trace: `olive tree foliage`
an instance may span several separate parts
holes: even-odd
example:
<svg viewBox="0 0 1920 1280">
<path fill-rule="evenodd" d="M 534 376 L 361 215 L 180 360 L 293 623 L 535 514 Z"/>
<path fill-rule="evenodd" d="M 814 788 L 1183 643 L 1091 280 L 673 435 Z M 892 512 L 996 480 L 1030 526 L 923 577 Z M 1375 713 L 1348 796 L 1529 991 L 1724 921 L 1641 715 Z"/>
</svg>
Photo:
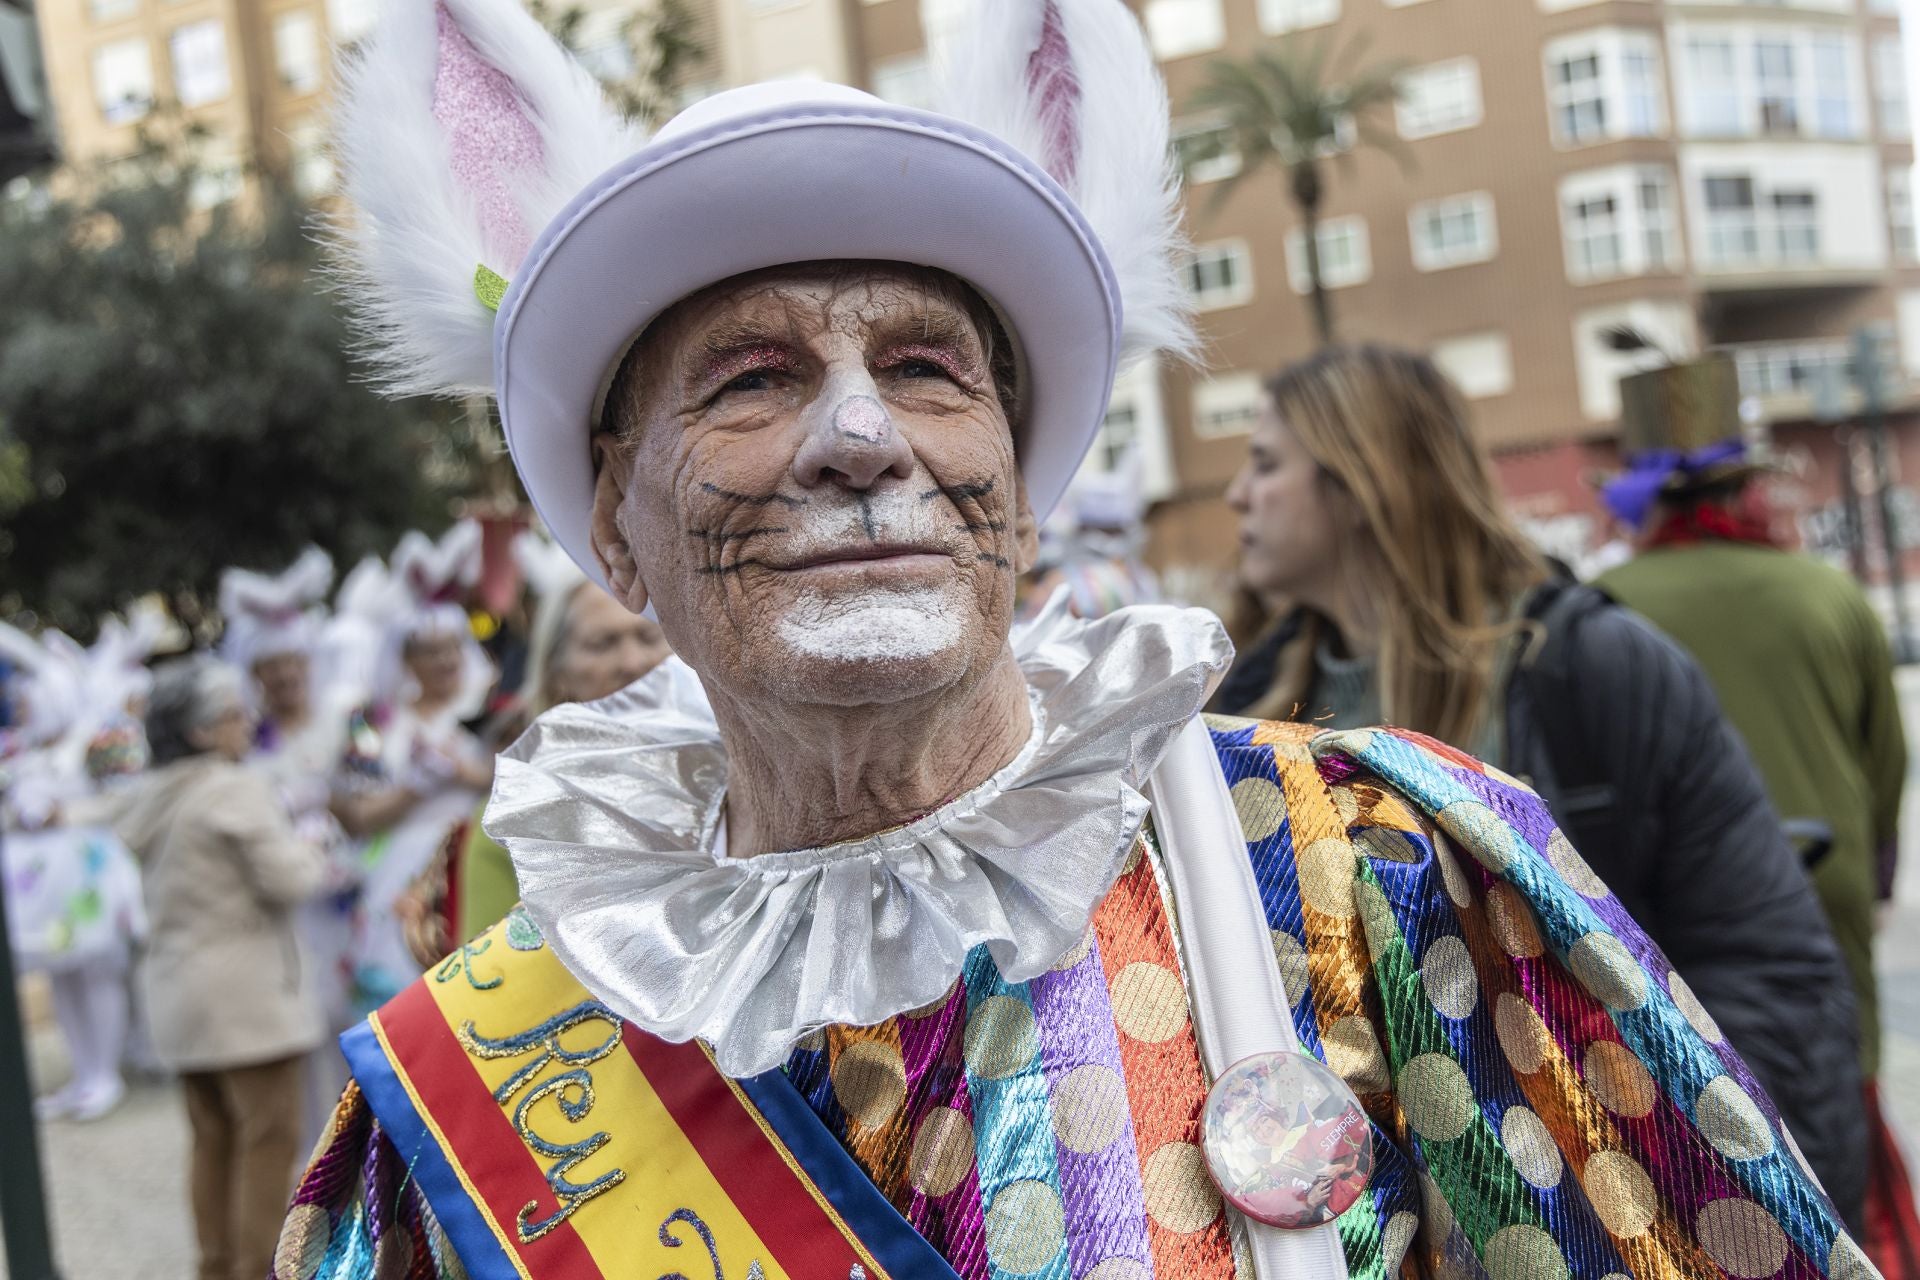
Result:
<svg viewBox="0 0 1920 1280">
<path fill-rule="evenodd" d="M 390 549 L 405 528 L 441 528 L 476 467 L 471 436 L 457 427 L 451 405 L 384 399 L 363 383 L 338 301 L 326 291 L 310 207 L 269 173 L 249 181 L 202 167 L 195 137 L 176 128 L 164 137 L 150 134 L 134 158 L 41 183 L 16 182 L 0 203 L 0 527 L 0 615 L 89 634 L 98 616 L 149 592 L 161 592 L 182 622 L 204 634 L 219 574 L 228 565 L 278 569 L 311 542 L 332 552 L 338 565 Z"/>
</svg>

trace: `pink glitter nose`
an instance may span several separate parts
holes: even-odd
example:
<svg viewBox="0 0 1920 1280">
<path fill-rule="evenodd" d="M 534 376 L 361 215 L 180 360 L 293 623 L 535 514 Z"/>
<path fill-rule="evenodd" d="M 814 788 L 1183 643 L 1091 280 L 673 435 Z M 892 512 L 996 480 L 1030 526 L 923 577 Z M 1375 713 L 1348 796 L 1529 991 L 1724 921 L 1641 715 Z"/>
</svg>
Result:
<svg viewBox="0 0 1920 1280">
<path fill-rule="evenodd" d="M 833 426 L 843 434 L 870 444 L 879 444 L 886 440 L 892 429 L 891 419 L 885 408 L 873 396 L 857 395 L 848 398 L 836 409 L 833 418 Z"/>
</svg>

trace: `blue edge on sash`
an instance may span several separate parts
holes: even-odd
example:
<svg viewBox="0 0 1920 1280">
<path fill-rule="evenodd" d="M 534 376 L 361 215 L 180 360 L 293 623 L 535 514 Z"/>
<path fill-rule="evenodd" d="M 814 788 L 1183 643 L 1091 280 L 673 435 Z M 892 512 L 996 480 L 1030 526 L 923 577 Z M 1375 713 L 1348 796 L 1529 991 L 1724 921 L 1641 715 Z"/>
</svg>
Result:
<svg viewBox="0 0 1920 1280">
<path fill-rule="evenodd" d="M 877 1261 L 896 1280 L 959 1280 L 952 1268 L 878 1190 L 812 1110 L 782 1070 L 775 1070 L 737 1082 L 816 1186 Z M 415 1109 L 370 1025 L 363 1022 L 340 1036 L 342 1051 L 371 1109 L 421 1189 L 472 1280 L 519 1280 L 520 1275 Z"/>
</svg>

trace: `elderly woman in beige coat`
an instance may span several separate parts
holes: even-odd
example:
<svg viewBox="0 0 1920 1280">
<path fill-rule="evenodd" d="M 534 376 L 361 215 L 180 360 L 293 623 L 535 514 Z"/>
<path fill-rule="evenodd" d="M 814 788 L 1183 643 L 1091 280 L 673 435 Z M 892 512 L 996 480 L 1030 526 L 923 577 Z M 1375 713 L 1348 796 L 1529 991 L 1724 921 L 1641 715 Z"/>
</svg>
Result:
<svg viewBox="0 0 1920 1280">
<path fill-rule="evenodd" d="M 298 838 L 266 778 L 241 763 L 251 748 L 253 726 L 237 671 L 209 658 L 192 658 L 161 668 L 147 718 L 156 770 L 119 810 L 116 826 L 142 862 L 152 934 L 142 973 L 157 1054 L 181 1075 L 192 1133 L 191 1194 L 200 1254 L 199 1280 L 255 1280 L 266 1274 L 299 1149 L 302 1058 L 324 1038 L 323 1021 L 293 926 L 293 906 L 323 890 L 324 862 L 320 852 Z"/>
</svg>

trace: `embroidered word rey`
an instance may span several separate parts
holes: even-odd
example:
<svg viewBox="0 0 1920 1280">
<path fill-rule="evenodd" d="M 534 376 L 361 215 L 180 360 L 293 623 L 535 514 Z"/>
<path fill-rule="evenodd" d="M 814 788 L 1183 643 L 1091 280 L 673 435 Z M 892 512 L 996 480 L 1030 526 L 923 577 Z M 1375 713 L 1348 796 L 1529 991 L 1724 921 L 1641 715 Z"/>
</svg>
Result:
<svg viewBox="0 0 1920 1280">
<path fill-rule="evenodd" d="M 686 1270 L 672 1251 L 691 1245 L 706 1253 L 714 1277 L 887 1276 L 742 1086 L 721 1077 L 698 1047 L 668 1045 L 626 1026 L 555 963 L 530 920 L 518 910 L 444 963 L 343 1040 L 360 1092 L 401 1151 L 428 1204 L 420 1222 L 435 1221 L 470 1275 L 526 1276 L 533 1265 L 566 1275 L 666 1275 Z M 636 1174 L 645 1181 L 597 1216 L 582 1211 Z M 635 1217 L 657 1225 L 647 1233 L 633 1232 Z"/>
</svg>

